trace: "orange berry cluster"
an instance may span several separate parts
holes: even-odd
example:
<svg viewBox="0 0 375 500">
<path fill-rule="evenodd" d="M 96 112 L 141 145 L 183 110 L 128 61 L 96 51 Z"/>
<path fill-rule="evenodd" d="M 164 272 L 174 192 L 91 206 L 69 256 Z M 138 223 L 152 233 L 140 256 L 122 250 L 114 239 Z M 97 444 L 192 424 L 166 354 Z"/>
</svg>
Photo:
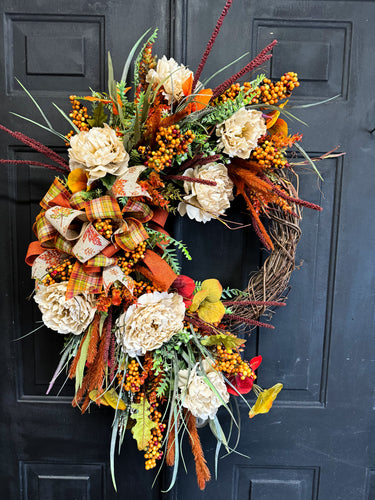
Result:
<svg viewBox="0 0 375 500">
<path fill-rule="evenodd" d="M 244 82 L 242 86 L 238 83 L 233 84 L 221 95 L 214 101 L 214 104 L 216 104 L 230 100 L 235 100 L 241 91 L 246 95 L 254 92 L 256 89 L 253 88 L 250 82 Z M 249 104 L 251 103 L 251 99 L 249 99 Z"/>
<path fill-rule="evenodd" d="M 43 285 L 47 286 L 65 281 L 68 281 L 72 272 L 73 266 L 72 260 L 68 259 L 56 267 L 51 267 L 47 269 L 47 274 L 42 281 Z"/>
<path fill-rule="evenodd" d="M 117 265 L 121 268 L 125 275 L 129 275 L 133 270 L 136 263 L 144 258 L 146 249 L 146 240 L 137 246 L 133 251 L 124 252 L 124 256 L 120 256 L 117 261 Z"/>
<path fill-rule="evenodd" d="M 289 165 L 281 151 L 275 146 L 272 140 L 269 136 L 265 136 L 258 141 L 258 146 L 252 151 L 250 156 L 250 160 L 256 161 L 265 170 L 271 168 L 282 168 Z"/>
<path fill-rule="evenodd" d="M 263 103 L 273 105 L 279 101 L 289 97 L 294 88 L 298 87 L 299 85 L 297 73 L 292 72 L 288 72 L 281 77 L 280 81 L 274 82 L 267 78 L 264 79 L 261 86 L 257 88 L 257 92 L 255 96 L 252 100 L 252 103 Z"/>
<path fill-rule="evenodd" d="M 113 233 L 112 219 L 108 218 L 103 220 L 99 218 L 94 222 L 94 226 L 98 233 L 102 236 L 108 240 L 110 240 L 111 237 Z"/>
<path fill-rule="evenodd" d="M 160 460 L 164 454 L 161 450 L 163 437 L 163 433 L 166 427 L 166 424 L 160 423 L 162 416 L 161 412 L 157 411 L 156 407 L 158 406 L 158 403 L 151 404 L 154 408 L 152 414 L 152 419 L 157 425 L 151 431 L 152 437 L 146 446 L 145 451 L 144 458 L 146 459 L 145 464 L 145 469 L 149 470 L 156 467 L 156 460 Z"/>
<path fill-rule="evenodd" d="M 134 283 L 134 287 L 133 294 L 136 298 L 146 293 L 152 293 L 155 291 L 162 291 L 162 289 L 154 286 L 152 283 L 141 281 Z"/>
<path fill-rule="evenodd" d="M 124 389 L 129 392 L 135 393 L 140 391 L 140 387 L 142 384 L 139 371 L 140 366 L 136 360 L 132 359 L 130 363 L 128 364 L 126 373 L 125 378 Z"/>
<path fill-rule="evenodd" d="M 235 376 L 239 375 L 242 380 L 249 377 L 256 378 L 254 373 L 251 369 L 249 363 L 243 360 L 242 359 L 239 350 L 228 349 L 224 346 L 218 345 L 216 349 L 216 360 L 214 366 L 215 369 L 219 371 L 224 372 L 229 376 Z"/>
<path fill-rule="evenodd" d="M 75 95 L 71 95 L 69 98 L 72 106 L 72 110 L 69 116 L 74 124 L 77 126 L 80 131 L 89 131 L 89 125 L 87 121 L 89 117 L 87 107 L 84 106 L 77 100 Z M 68 142 L 75 133 L 72 129 L 66 136 Z"/>
<path fill-rule="evenodd" d="M 146 156 L 146 160 L 144 164 L 158 172 L 172 165 L 173 156 L 182 155 L 188 151 L 189 144 L 191 144 L 195 138 L 195 136 L 191 130 L 187 130 L 185 133 L 181 133 L 179 125 L 173 125 L 168 127 L 160 127 L 156 136 L 156 141 L 159 148 L 155 151 L 150 151 L 148 147 L 141 146 L 137 149 L 142 155 Z"/>
</svg>

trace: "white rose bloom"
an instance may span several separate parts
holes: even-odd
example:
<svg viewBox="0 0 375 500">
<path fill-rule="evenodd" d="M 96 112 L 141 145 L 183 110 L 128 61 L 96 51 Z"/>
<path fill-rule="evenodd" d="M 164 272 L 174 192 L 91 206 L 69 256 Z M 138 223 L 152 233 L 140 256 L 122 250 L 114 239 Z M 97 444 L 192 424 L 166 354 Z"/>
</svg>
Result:
<svg viewBox="0 0 375 500">
<path fill-rule="evenodd" d="M 199 370 L 199 363 L 197 363 L 191 371 L 185 370 L 180 370 L 178 378 L 178 386 L 181 392 L 181 397 L 182 405 L 186 408 L 197 418 L 205 419 L 209 418 L 213 419 L 215 416 L 219 407 L 225 402 L 226 404 L 229 400 L 229 395 L 222 374 L 215 370 L 208 360 L 203 360 L 202 365 L 207 377 L 220 396 L 220 398 L 216 395 L 205 381 L 203 377 L 196 372 Z"/>
<path fill-rule="evenodd" d="M 172 336 L 183 329 L 183 321 L 185 313 L 185 307 L 182 296 L 176 293 L 160 292 L 155 292 L 141 295 L 137 300 L 137 303 L 130 306 L 125 313 L 121 314 L 116 322 L 116 333 L 117 341 L 130 356 L 141 355 L 158 348 L 165 342 L 169 341 Z"/>
<path fill-rule="evenodd" d="M 184 97 L 183 86 L 184 82 L 194 73 L 183 65 L 179 65 L 173 58 L 169 59 L 164 56 L 158 60 L 156 70 L 151 69 L 146 76 L 146 81 L 149 83 L 161 84 L 164 89 L 164 95 L 168 101 L 169 106 L 174 100 L 178 101 Z"/>
<path fill-rule="evenodd" d="M 99 127 L 95 127 L 87 131 L 82 131 L 75 135 L 70 140 L 70 149 L 68 150 L 70 159 L 69 163 L 70 171 L 79 168 L 83 168 L 89 176 L 88 181 L 89 184 L 98 179 L 103 177 L 108 173 L 117 176 L 121 176 L 127 171 L 129 160 L 129 156 L 125 149 L 121 140 L 116 135 L 115 131 L 105 123 L 103 128 Z"/>
<path fill-rule="evenodd" d="M 36 291 L 34 298 L 42 314 L 42 319 L 45 325 L 49 328 L 63 334 L 67 334 L 72 333 L 79 336 L 89 325 L 93 319 L 96 310 L 95 303 L 95 296 L 88 294 L 80 294 L 68 300 L 64 300 L 67 288 L 67 282 L 53 284 L 48 286 L 40 286 Z"/>
<path fill-rule="evenodd" d="M 266 133 L 266 124 L 260 111 L 243 108 L 241 108 L 228 119 L 217 126 L 216 133 L 219 138 L 218 142 L 223 152 L 232 157 L 236 156 L 243 159 L 249 158 L 252 150 L 256 148 L 258 139 Z"/>
<path fill-rule="evenodd" d="M 233 199 L 233 184 L 228 175 L 228 171 L 225 165 L 218 163 L 210 163 L 205 165 L 187 169 L 183 174 L 184 176 L 216 182 L 216 186 L 184 181 L 184 189 L 187 194 L 183 199 L 187 202 L 180 202 L 178 210 L 181 216 L 186 214 L 192 219 L 205 223 L 214 217 L 223 214 L 226 209 L 230 207 L 230 203 Z"/>
</svg>

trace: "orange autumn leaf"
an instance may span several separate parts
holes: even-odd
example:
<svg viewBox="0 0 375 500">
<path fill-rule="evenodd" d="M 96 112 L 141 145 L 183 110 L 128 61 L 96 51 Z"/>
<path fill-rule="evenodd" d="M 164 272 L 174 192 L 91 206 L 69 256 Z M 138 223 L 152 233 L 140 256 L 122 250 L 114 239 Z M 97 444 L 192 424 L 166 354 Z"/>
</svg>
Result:
<svg viewBox="0 0 375 500">
<path fill-rule="evenodd" d="M 189 114 L 196 111 L 203 109 L 208 105 L 211 99 L 213 94 L 211 89 L 203 89 L 193 96 L 193 100 L 188 104 L 184 110 Z M 183 92 L 186 97 L 191 96 L 192 92 L 193 78 L 191 74 L 183 83 Z"/>
<path fill-rule="evenodd" d="M 193 77 L 191 74 L 183 83 L 183 87 L 182 87 L 184 95 L 187 96 L 188 96 L 191 94 L 193 81 Z"/>
<path fill-rule="evenodd" d="M 84 99 L 92 102 L 96 101 L 100 102 L 104 104 L 112 104 L 113 109 L 113 113 L 114 115 L 118 115 L 118 113 L 115 102 L 111 99 L 104 99 L 91 96 L 86 96 L 82 98 Z M 120 94 L 117 90 L 117 103 L 120 107 L 124 107 L 120 96 Z M 124 94 L 129 91 L 128 90 L 132 87 L 128 87 L 124 89 Z"/>
<path fill-rule="evenodd" d="M 87 175 L 84 169 L 78 168 L 73 170 L 69 173 L 67 183 L 68 187 L 72 193 L 73 194 L 80 191 L 85 191 L 87 188 Z"/>
</svg>

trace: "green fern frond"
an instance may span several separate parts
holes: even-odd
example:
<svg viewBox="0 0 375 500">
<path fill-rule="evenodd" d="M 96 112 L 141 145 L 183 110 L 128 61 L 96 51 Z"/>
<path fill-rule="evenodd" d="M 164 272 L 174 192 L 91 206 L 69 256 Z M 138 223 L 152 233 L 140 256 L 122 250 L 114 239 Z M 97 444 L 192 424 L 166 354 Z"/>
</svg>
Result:
<svg viewBox="0 0 375 500">
<path fill-rule="evenodd" d="M 170 236 L 150 228 L 146 226 L 146 230 L 150 238 L 147 241 L 148 246 L 152 249 L 157 245 L 161 247 L 164 253 L 163 253 L 162 257 L 169 264 L 176 274 L 180 274 L 181 269 L 177 255 L 175 249 L 169 249 L 168 246 L 172 245 L 179 250 L 180 250 L 187 260 L 193 260 L 186 246 L 183 242 L 176 240 Z"/>
</svg>

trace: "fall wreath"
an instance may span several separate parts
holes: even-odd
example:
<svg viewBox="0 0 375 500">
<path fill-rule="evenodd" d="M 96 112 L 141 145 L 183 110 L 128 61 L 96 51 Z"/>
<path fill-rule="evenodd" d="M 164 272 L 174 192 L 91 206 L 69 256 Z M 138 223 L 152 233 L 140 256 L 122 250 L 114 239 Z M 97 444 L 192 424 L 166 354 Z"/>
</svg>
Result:
<svg viewBox="0 0 375 500">
<path fill-rule="evenodd" d="M 283 384 L 263 389 L 255 383 L 261 355 L 249 360 L 241 359 L 245 341 L 242 330 L 260 326 L 270 327 L 266 313 L 284 303 L 285 291 L 295 264 L 295 253 L 300 234 L 301 207 L 321 208 L 299 198 L 292 178 L 297 179 L 288 151 L 297 150 L 306 164 L 315 165 L 300 146 L 301 134 L 289 135 L 286 120 L 292 117 L 287 101 L 299 83 L 296 73 L 287 73 L 274 83 L 262 74 L 241 84 L 237 81 L 271 58 L 272 42 L 241 70 L 212 90 L 208 85 L 210 78 L 200 81 L 205 64 L 231 2 L 227 1 L 196 72 L 164 56 L 157 60 L 152 51 L 157 32 L 148 32 L 136 43 L 127 60 L 120 81 L 115 81 L 110 55 L 108 59 L 108 92 L 93 91 L 88 96 L 70 96 L 72 109 L 69 114 L 58 108 L 73 129 L 66 135 L 55 130 L 30 93 L 23 87 L 40 111 L 45 122 L 41 126 L 58 136 L 68 147 L 69 162 L 49 148 L 19 132 L 1 129 L 47 157 L 48 163 L 19 160 L 0 160 L 4 163 L 26 163 L 55 170 L 58 175 L 40 203 L 41 209 L 33 227 L 37 240 L 30 244 L 26 258 L 35 280 L 35 299 L 47 327 L 65 335 L 64 350 L 48 391 L 62 372 L 76 381 L 73 403 L 84 413 L 92 405 L 113 407 L 114 417 L 111 447 L 111 469 L 114 486 L 114 448 L 118 440 L 120 447 L 128 427 L 144 455 L 146 470 L 165 463 L 173 468 L 171 488 L 177 475 L 181 439 L 186 435 L 190 441 L 195 460 L 198 484 L 202 490 L 210 477 L 197 430 L 197 422 L 207 421 L 219 445 L 229 452 L 236 452 L 220 423 L 218 409 L 226 410 L 236 426 L 236 417 L 229 397 L 241 398 L 249 408 L 249 417 L 268 412 Z M 251 277 L 246 291 L 224 288 L 216 278 L 208 276 L 202 283 L 180 273 L 178 253 L 191 260 L 187 247 L 164 230 L 167 214 L 189 217 L 200 224 L 217 218 L 225 223 L 226 212 L 235 196 L 243 197 L 253 227 L 262 244 L 270 252 L 261 269 Z M 132 89 L 128 85 L 130 64 L 136 52 Z M 253 390 L 257 398 L 252 406 L 244 395 Z M 262 223 L 267 216 L 269 229 Z M 244 327 L 238 335 L 237 325 Z"/>
</svg>

